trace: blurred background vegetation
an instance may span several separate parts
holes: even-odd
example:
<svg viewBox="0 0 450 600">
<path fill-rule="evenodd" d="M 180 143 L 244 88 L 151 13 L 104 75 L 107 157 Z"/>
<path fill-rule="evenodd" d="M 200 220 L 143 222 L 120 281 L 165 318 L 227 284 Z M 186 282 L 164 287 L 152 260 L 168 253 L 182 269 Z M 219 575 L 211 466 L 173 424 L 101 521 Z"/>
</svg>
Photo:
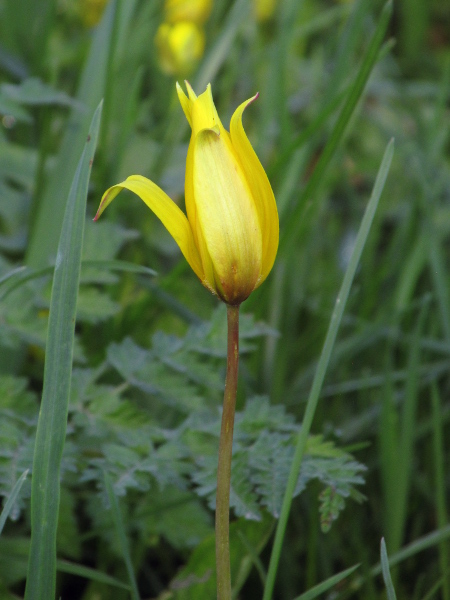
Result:
<svg viewBox="0 0 450 600">
<path fill-rule="evenodd" d="M 450 599 L 448 499 L 450 484 L 450 289 L 449 285 L 450 187 L 450 4 L 441 0 L 398 0 L 384 32 L 381 0 L 281 0 L 166 0 L 0 0 L 0 493 L 6 498 L 23 470 L 30 467 L 42 381 L 51 278 L 67 195 L 95 107 L 104 98 L 101 132 L 90 185 L 76 336 L 74 373 L 63 469 L 59 533 L 59 595 L 66 599 L 128 599 L 124 561 L 108 506 L 103 475 L 107 471 L 121 506 L 141 598 L 211 599 L 214 478 L 219 412 L 225 367 L 225 314 L 192 273 L 164 228 L 135 196 L 123 193 L 98 224 L 91 223 L 104 189 L 132 174 L 147 175 L 183 206 L 184 170 L 189 131 L 175 93 L 175 81 L 187 78 L 199 94 L 209 82 L 224 126 L 237 106 L 259 90 L 260 97 L 245 113 L 244 126 L 272 182 L 280 216 L 281 244 L 270 279 L 243 305 L 243 352 L 238 407 L 234 493 L 233 558 L 236 598 L 260 598 L 295 433 L 299 426 L 336 297 L 385 147 L 392 136 L 397 144 L 390 174 L 354 283 L 317 410 L 282 553 L 274 599 L 292 599 L 341 570 L 361 563 L 327 598 L 384 598 L 379 562 L 380 538 L 385 537 L 398 599 Z M 0 539 L 0 598 L 22 598 L 30 531 L 29 482 L 25 483 Z M 151 267 L 158 276 L 132 273 L 129 263 Z M 368 64 L 367 83 L 360 68 Z"/>
</svg>

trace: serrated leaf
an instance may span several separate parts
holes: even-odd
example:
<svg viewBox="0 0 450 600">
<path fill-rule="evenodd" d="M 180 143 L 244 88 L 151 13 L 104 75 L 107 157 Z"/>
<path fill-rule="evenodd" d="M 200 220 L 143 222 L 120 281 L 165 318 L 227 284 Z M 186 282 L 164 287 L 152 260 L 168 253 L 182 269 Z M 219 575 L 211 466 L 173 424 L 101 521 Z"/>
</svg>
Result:
<svg viewBox="0 0 450 600">
<path fill-rule="evenodd" d="M 335 488 L 329 486 L 322 491 L 319 497 L 320 504 L 319 511 L 321 516 L 320 518 L 321 528 L 324 533 L 328 532 L 331 528 L 332 523 L 336 520 L 345 506 L 345 502 L 342 496 L 338 494 Z"/>
<path fill-rule="evenodd" d="M 112 300 L 108 293 L 102 292 L 95 288 L 89 288 L 83 287 L 79 290 L 77 306 L 77 316 L 79 320 L 94 324 L 102 321 L 116 314 L 120 310 L 120 305 Z"/>
<path fill-rule="evenodd" d="M 152 489 L 151 504 L 144 497 L 141 503 L 137 515 L 148 535 L 161 535 L 173 546 L 180 549 L 194 548 L 207 536 L 213 534 L 213 521 L 211 512 L 207 511 L 199 499 L 191 492 L 181 490 L 173 486 L 167 486 L 164 490 Z M 184 527 L 179 527 L 182 522 Z"/>
</svg>

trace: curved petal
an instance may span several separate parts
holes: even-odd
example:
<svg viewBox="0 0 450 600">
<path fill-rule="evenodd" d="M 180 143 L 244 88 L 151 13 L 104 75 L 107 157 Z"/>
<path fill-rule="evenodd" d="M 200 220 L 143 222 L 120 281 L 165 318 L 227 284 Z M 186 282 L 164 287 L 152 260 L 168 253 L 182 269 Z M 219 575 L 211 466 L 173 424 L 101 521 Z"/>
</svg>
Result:
<svg viewBox="0 0 450 600">
<path fill-rule="evenodd" d="M 186 259 L 193 270 L 203 283 L 204 278 L 204 274 L 200 259 L 199 253 L 195 245 L 194 237 L 188 220 L 185 215 L 181 210 L 162 189 L 146 178 L 138 175 L 132 175 L 123 182 L 113 186 L 106 191 L 103 196 L 98 210 L 94 220 L 97 220 L 105 209 L 118 194 L 123 189 L 127 189 L 138 195 L 143 201 L 155 214 L 160 220 L 175 240 Z"/>
<path fill-rule="evenodd" d="M 253 195 L 261 226 L 263 249 L 261 278 L 258 283 L 258 287 L 264 281 L 272 268 L 277 253 L 279 237 L 279 224 L 277 208 L 272 188 L 265 172 L 244 130 L 242 122 L 242 115 L 246 107 L 259 96 L 256 95 L 239 106 L 233 114 L 230 125 L 230 132 L 232 144 Z"/>
</svg>

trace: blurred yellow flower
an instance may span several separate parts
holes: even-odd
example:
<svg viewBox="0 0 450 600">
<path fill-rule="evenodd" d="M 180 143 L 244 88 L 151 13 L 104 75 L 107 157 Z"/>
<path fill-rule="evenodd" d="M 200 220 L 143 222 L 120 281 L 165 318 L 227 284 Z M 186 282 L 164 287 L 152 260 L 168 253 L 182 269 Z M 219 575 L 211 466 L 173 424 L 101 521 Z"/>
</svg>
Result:
<svg viewBox="0 0 450 600">
<path fill-rule="evenodd" d="M 163 23 L 159 26 L 155 38 L 155 42 L 158 52 L 159 62 L 162 70 L 168 74 L 175 74 L 181 76 L 187 76 L 197 65 L 203 53 L 205 42 L 204 31 L 194 23 L 187 21 L 176 23 L 175 24 Z"/>
<path fill-rule="evenodd" d="M 253 0 L 253 11 L 255 15 L 257 21 L 263 22 L 270 19 L 273 15 L 275 11 L 277 0 Z"/>
<path fill-rule="evenodd" d="M 190 21 L 199 24 L 203 24 L 209 17 L 212 7 L 212 0 L 165 0 L 164 8 L 165 14 L 165 19 L 167 22 L 174 23 L 181 21 Z"/>
<path fill-rule="evenodd" d="M 132 175 L 123 182 L 108 189 L 102 197 L 95 221 L 122 189 L 128 189 L 137 194 L 160 219 L 179 246 L 188 263 L 205 286 L 227 304 L 239 305 L 264 281 L 272 268 L 277 253 L 279 233 L 278 215 L 274 196 L 266 174 L 245 133 L 242 123 L 242 113 L 257 95 L 241 104 L 232 115 L 229 134 L 223 127 L 214 104 L 210 85 L 198 98 L 187 82 L 188 97 L 177 83 L 177 91 L 183 110 L 192 130 L 187 156 L 185 182 L 185 198 L 187 217 L 175 203 L 154 183 L 140 175 Z"/>
<path fill-rule="evenodd" d="M 86 27 L 93 27 L 97 25 L 101 18 L 105 7 L 109 0 L 80 0 L 80 13 L 83 24 Z"/>
</svg>

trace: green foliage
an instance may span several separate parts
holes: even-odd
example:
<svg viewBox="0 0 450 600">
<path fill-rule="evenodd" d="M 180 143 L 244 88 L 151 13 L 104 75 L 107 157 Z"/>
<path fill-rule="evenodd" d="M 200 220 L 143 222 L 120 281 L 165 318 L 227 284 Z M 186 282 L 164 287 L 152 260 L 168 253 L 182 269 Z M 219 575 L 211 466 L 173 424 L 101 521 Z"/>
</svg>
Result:
<svg viewBox="0 0 450 600">
<path fill-rule="evenodd" d="M 385 595 L 386 554 L 380 564 L 379 539 L 386 538 L 391 581 L 398 599 L 442 597 L 450 600 L 448 498 L 450 292 L 448 283 L 449 257 L 449 7 L 441 0 L 408 0 L 383 10 L 384 1 L 279 0 L 269 21 L 256 21 L 250 0 L 215 0 L 206 28 L 204 61 L 188 77 L 197 93 L 210 81 L 224 127 L 238 104 L 259 91 L 259 99 L 244 112 L 244 127 L 268 174 L 279 206 L 282 243 L 270 278 L 242 306 L 241 357 L 232 485 L 232 543 L 233 591 L 236 598 L 262 598 L 286 482 L 303 422 L 308 433 L 271 598 L 312 598 L 325 593 L 333 597 L 378 600 Z M 0 544 L 0 598 L 17 600 L 23 593 L 30 543 L 30 469 L 41 396 L 53 269 L 65 202 L 85 140 L 92 112 L 102 96 L 105 102 L 99 144 L 90 182 L 79 296 L 67 434 L 61 465 L 61 500 L 58 527 L 58 596 L 70 600 L 129 600 L 131 561 L 141 598 L 209 599 L 214 595 L 213 514 L 217 445 L 225 368 L 226 324 L 224 312 L 197 281 L 164 228 L 133 195 L 124 193 L 97 224 L 91 220 L 106 188 L 135 172 L 152 178 L 183 208 L 184 174 L 189 128 L 175 95 L 175 77 L 164 74 L 152 40 L 163 17 L 163 0 L 110 0 L 98 26 L 86 28 L 82 0 L 0 0 L 0 493 L 3 499 Z M 348 298 L 314 411 L 305 414 L 337 296 L 386 144 L 395 136 L 395 156 Z M 106 472 L 119 505 L 115 521 L 105 486 Z M 120 512 L 125 545 L 116 524 Z M 362 563 L 355 574 L 347 568 Z"/>
<path fill-rule="evenodd" d="M 221 333 L 226 322 L 222 306 L 208 324 L 190 327 L 184 337 L 155 333 L 151 349 L 141 348 L 129 338 L 109 346 L 106 360 L 95 369 L 78 368 L 73 373 L 73 379 L 63 478 L 70 485 L 86 485 L 92 482 L 104 499 L 103 473 L 108 472 L 116 495 L 120 497 L 132 492 L 157 498 L 167 487 L 177 492 L 169 495 L 175 503 L 189 499 L 188 489 L 205 498 L 214 509 L 217 463 L 217 449 L 221 415 L 218 402 L 223 388 L 225 360 L 224 338 Z M 257 396 L 247 400 L 243 410 L 236 413 L 231 496 L 231 506 L 236 516 L 260 521 L 264 510 L 278 517 L 299 427 L 281 405 L 271 406 L 267 397 Z M 2 447 L 5 455 L 2 493 L 9 493 L 8 483 L 15 481 L 23 471 L 31 466 L 32 447 L 37 413 L 35 398 L 25 388 L 25 382 L 5 376 L 2 381 L 4 408 Z M 321 436 L 311 436 L 295 494 L 302 492 L 310 481 L 317 479 L 327 490 L 331 485 L 344 506 L 344 498 L 357 495 L 355 486 L 362 484 L 365 467 Z M 267 328 L 247 316 L 243 320 L 243 349 L 248 348 L 245 341 L 267 332 Z M 113 384 L 103 383 L 114 371 L 121 378 Z M 12 398 L 21 420 L 13 426 L 15 415 L 11 410 Z"/>
</svg>

